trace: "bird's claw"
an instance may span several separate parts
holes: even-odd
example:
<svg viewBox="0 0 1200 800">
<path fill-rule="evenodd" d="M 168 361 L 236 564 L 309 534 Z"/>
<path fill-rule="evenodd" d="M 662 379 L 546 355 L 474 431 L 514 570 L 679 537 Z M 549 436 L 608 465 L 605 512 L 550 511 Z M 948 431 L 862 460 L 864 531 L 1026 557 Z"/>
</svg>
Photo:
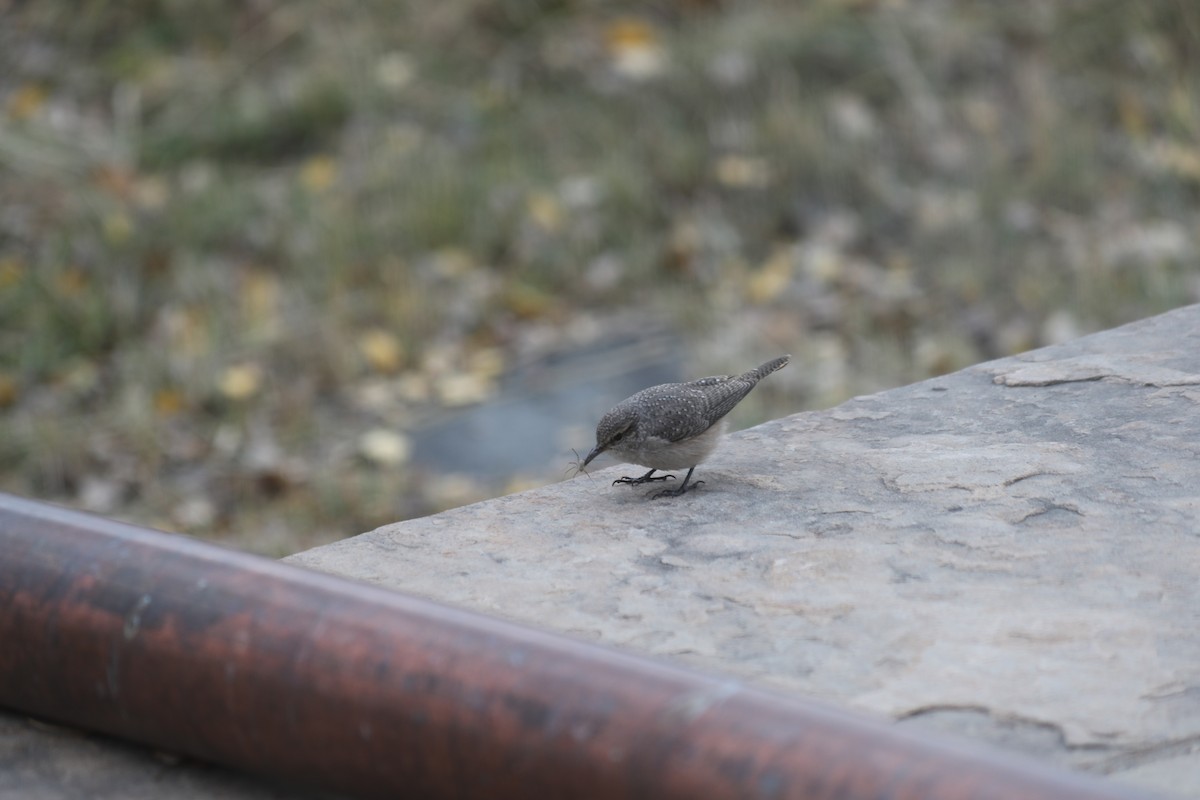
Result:
<svg viewBox="0 0 1200 800">
<path fill-rule="evenodd" d="M 672 474 L 661 475 L 656 477 L 650 477 L 649 474 L 644 476 L 633 478 L 626 476 L 620 478 L 613 481 L 612 485 L 615 486 L 619 484 L 638 485 L 648 482 L 652 482 L 670 480 L 674 480 L 675 476 Z"/>
</svg>

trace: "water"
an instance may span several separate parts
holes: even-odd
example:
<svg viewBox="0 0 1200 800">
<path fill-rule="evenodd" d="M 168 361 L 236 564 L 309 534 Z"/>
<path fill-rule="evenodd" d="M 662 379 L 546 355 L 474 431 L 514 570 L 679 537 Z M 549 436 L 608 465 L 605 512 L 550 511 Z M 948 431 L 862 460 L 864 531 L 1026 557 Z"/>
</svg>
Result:
<svg viewBox="0 0 1200 800">
<path fill-rule="evenodd" d="M 415 466 L 434 472 L 463 474 L 484 483 L 502 482 L 514 475 L 559 475 L 575 457 L 570 448 L 579 448 L 581 456 L 594 444 L 594 426 L 604 412 L 624 398 L 647 386 L 683 379 L 679 355 L 683 346 L 679 336 L 660 327 L 611 335 L 587 345 L 560 351 L 516 367 L 502 379 L 501 389 L 494 398 L 474 406 L 442 412 L 412 433 Z"/>
</svg>

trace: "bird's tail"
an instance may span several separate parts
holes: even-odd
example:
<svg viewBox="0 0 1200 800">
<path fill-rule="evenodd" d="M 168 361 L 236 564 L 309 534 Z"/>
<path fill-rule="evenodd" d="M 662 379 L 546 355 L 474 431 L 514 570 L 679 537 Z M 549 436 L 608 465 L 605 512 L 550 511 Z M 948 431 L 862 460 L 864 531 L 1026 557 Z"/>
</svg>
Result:
<svg viewBox="0 0 1200 800">
<path fill-rule="evenodd" d="M 697 381 L 693 385 L 706 387 L 705 398 L 707 409 L 706 421 L 708 426 L 713 425 L 738 404 L 756 385 L 761 379 L 786 365 L 791 357 L 786 355 L 763 364 L 757 368 L 736 377 L 718 376 Z"/>
<path fill-rule="evenodd" d="M 753 385 L 770 374 L 787 365 L 790 360 L 790 355 L 785 355 L 767 362 L 752 370 L 740 376 L 740 380 L 749 382 Z"/>
</svg>

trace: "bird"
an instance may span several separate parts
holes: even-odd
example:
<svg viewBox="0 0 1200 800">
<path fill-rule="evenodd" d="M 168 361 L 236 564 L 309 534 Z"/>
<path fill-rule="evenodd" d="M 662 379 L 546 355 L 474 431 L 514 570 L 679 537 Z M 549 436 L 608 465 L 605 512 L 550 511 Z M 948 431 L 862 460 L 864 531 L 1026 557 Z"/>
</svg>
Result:
<svg viewBox="0 0 1200 800">
<path fill-rule="evenodd" d="M 712 376 L 689 382 L 660 384 L 640 391 L 619 403 L 604 415 L 596 426 L 596 445 L 583 460 L 581 469 L 602 453 L 608 452 L 622 462 L 651 467 L 647 473 L 638 477 L 621 477 L 612 483 L 634 486 L 675 478 L 671 474 L 654 475 L 658 471 L 689 469 L 681 485 L 654 493 L 653 498 L 679 496 L 701 485 L 704 481 L 690 482 L 696 466 L 712 453 L 727 425 L 725 417 L 763 378 L 788 364 L 791 355 L 785 355 L 767 362 L 752 370 L 736 376 Z"/>
</svg>

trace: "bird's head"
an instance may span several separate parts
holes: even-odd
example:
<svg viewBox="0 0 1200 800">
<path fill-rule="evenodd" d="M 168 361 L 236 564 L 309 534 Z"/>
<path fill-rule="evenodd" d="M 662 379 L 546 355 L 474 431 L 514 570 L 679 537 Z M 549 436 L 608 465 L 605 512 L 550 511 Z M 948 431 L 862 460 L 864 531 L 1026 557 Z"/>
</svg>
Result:
<svg viewBox="0 0 1200 800">
<path fill-rule="evenodd" d="M 618 448 L 636 433 L 637 415 L 619 407 L 608 412 L 598 423 L 596 431 L 596 444 L 583 461 L 584 467 L 597 456 L 611 448 Z"/>
</svg>

